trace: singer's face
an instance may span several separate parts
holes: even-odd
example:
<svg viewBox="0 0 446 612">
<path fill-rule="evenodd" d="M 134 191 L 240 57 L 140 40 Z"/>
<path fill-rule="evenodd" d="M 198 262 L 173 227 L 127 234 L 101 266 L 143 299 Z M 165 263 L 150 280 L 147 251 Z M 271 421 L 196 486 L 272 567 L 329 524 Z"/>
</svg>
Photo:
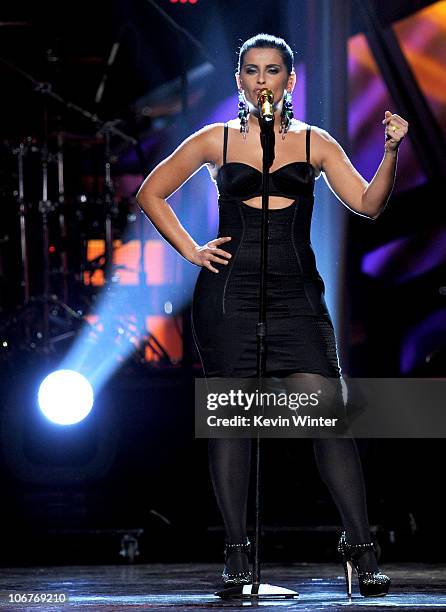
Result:
<svg viewBox="0 0 446 612">
<path fill-rule="evenodd" d="M 294 86 L 294 71 L 291 76 L 288 73 L 280 52 L 274 48 L 253 48 L 246 52 L 237 81 L 239 86 L 243 89 L 247 100 L 255 106 L 257 105 L 258 92 L 265 88 L 272 90 L 275 103 L 279 102 L 283 96 L 284 90 L 288 88 L 292 90 Z"/>
</svg>

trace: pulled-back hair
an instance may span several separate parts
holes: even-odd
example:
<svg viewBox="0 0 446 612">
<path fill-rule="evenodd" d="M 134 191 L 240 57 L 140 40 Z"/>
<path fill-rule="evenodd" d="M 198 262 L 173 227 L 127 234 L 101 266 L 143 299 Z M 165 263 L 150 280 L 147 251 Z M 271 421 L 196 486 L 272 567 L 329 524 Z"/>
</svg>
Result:
<svg viewBox="0 0 446 612">
<path fill-rule="evenodd" d="M 239 51 L 238 72 L 240 73 L 244 58 L 247 51 L 254 48 L 271 48 L 276 49 L 280 52 L 289 75 L 293 71 L 294 57 L 293 52 L 287 42 L 282 38 L 272 35 L 264 33 L 259 33 L 244 42 L 241 46 Z"/>
</svg>

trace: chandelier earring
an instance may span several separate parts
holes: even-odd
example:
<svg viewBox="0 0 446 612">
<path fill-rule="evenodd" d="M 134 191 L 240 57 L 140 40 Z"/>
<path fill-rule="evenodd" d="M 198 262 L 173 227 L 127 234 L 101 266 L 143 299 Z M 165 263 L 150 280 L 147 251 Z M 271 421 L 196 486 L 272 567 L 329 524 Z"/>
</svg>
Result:
<svg viewBox="0 0 446 612">
<path fill-rule="evenodd" d="M 282 139 L 285 139 L 285 136 L 289 129 L 292 120 L 294 116 L 292 98 L 291 92 L 286 91 L 284 95 L 281 114 L 279 131 L 282 135 Z"/>
<path fill-rule="evenodd" d="M 242 89 L 238 90 L 238 117 L 240 121 L 240 133 L 242 133 L 244 138 L 246 138 L 246 134 L 248 133 L 249 129 L 248 119 L 249 115 L 249 108 Z"/>
</svg>

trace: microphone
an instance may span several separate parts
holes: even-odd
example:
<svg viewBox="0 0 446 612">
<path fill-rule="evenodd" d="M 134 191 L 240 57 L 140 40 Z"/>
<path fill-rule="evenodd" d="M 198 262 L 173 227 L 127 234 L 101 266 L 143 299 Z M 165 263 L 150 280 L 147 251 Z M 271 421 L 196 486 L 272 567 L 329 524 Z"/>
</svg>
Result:
<svg viewBox="0 0 446 612">
<path fill-rule="evenodd" d="M 261 118 L 266 122 L 273 122 L 274 118 L 274 110 L 273 105 L 274 99 L 273 92 L 269 89 L 264 88 L 260 91 L 258 95 L 258 107 L 260 114 Z"/>
</svg>

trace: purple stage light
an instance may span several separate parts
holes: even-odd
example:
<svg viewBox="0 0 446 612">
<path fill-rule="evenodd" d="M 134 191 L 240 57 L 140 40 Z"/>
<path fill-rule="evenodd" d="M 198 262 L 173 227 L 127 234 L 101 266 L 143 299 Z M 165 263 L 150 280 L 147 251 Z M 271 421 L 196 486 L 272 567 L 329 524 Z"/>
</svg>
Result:
<svg viewBox="0 0 446 612">
<path fill-rule="evenodd" d="M 446 309 L 444 308 L 431 314 L 415 327 L 411 329 L 402 342 L 400 362 L 400 369 L 402 374 L 409 374 L 416 366 L 427 362 L 432 353 L 442 347 L 446 347 Z"/>
<path fill-rule="evenodd" d="M 404 283 L 425 273 L 446 262 L 446 228 L 436 228 L 421 235 L 400 238 L 384 245 L 365 255 L 362 260 L 361 271 L 368 276 L 385 280 L 397 284 Z"/>
</svg>

